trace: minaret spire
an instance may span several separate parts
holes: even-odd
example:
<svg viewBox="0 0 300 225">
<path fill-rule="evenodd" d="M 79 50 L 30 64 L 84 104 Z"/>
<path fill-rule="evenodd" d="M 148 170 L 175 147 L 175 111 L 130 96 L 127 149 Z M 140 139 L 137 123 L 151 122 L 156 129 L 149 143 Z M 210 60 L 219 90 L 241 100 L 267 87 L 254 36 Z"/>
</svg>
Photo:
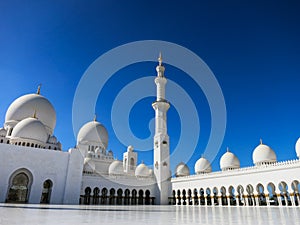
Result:
<svg viewBox="0 0 300 225">
<path fill-rule="evenodd" d="M 168 199 L 171 195 L 170 171 L 170 162 L 169 157 L 170 153 L 169 146 L 169 137 L 167 133 L 167 112 L 170 106 L 169 102 L 165 99 L 165 87 L 167 80 L 164 75 L 165 68 L 162 64 L 162 56 L 160 52 L 158 59 L 158 66 L 156 67 L 157 75 L 155 79 L 155 83 L 157 87 L 157 94 L 156 101 L 151 105 L 155 111 L 155 125 L 154 148 L 154 173 L 156 180 L 159 192 L 157 196 L 157 204 L 165 205 L 168 204 Z"/>
</svg>

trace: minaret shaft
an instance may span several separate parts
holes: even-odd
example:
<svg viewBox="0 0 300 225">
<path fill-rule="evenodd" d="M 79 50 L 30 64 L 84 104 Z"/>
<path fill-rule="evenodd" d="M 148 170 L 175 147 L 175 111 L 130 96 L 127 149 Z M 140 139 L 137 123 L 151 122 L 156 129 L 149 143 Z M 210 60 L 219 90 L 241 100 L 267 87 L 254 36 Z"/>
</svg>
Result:
<svg viewBox="0 0 300 225">
<path fill-rule="evenodd" d="M 168 199 L 171 193 L 170 172 L 170 162 L 169 157 L 170 153 L 169 146 L 169 137 L 167 133 L 167 112 L 170 106 L 169 102 L 165 98 L 165 87 L 167 80 L 164 76 L 165 69 L 162 65 L 162 60 L 161 55 L 158 60 L 159 64 L 156 68 L 157 72 L 157 76 L 155 79 L 155 83 L 157 87 L 157 96 L 156 101 L 151 105 L 155 111 L 155 125 L 154 148 L 154 172 L 156 179 L 159 193 L 156 200 L 157 204 L 165 205 L 169 203 Z"/>
</svg>

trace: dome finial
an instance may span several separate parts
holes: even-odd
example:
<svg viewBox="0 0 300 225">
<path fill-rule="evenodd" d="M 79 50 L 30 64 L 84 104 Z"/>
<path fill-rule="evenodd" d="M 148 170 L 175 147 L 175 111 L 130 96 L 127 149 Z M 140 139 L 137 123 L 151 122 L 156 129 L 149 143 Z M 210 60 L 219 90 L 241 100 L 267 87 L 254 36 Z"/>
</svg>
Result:
<svg viewBox="0 0 300 225">
<path fill-rule="evenodd" d="M 160 51 L 158 59 L 159 65 L 160 66 L 162 66 L 162 53 Z"/>
<path fill-rule="evenodd" d="M 40 95 L 41 84 L 38 85 L 37 94 Z"/>
<path fill-rule="evenodd" d="M 93 121 L 95 122 L 97 119 L 97 115 L 95 113 L 94 116 Z"/>
<path fill-rule="evenodd" d="M 260 138 L 260 144 L 263 144 L 262 138 Z"/>
<path fill-rule="evenodd" d="M 201 158 L 204 158 L 204 153 L 202 153 L 201 156 Z"/>
<path fill-rule="evenodd" d="M 144 160 L 143 161 L 142 159 L 141 164 L 144 164 Z"/>
<path fill-rule="evenodd" d="M 229 152 L 230 152 L 229 148 L 228 146 L 226 151 Z"/>
</svg>

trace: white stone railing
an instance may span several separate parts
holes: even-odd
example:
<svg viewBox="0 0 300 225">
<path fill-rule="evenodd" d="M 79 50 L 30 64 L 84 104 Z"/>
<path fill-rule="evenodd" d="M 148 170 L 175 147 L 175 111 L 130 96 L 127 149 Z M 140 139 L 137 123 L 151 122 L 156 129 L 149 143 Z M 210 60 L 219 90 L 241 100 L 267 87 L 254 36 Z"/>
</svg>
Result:
<svg viewBox="0 0 300 225">
<path fill-rule="evenodd" d="M 219 171 L 208 173 L 199 174 L 195 174 L 187 176 L 181 177 L 175 177 L 171 179 L 174 181 L 184 180 L 189 178 L 211 177 L 219 175 L 233 175 L 239 173 L 245 173 L 255 171 L 260 171 L 279 168 L 286 168 L 290 167 L 299 166 L 300 168 L 300 161 L 299 159 L 295 159 L 293 160 L 289 160 L 277 162 L 269 164 L 265 164 L 258 166 L 252 166 L 235 169 L 223 171 Z"/>
</svg>

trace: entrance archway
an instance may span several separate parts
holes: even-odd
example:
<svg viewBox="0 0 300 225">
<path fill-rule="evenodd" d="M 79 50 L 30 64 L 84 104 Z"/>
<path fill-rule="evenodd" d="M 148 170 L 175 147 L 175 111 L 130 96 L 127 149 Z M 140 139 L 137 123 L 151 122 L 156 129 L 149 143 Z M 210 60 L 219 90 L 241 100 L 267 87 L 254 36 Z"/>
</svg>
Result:
<svg viewBox="0 0 300 225">
<path fill-rule="evenodd" d="M 27 203 L 29 198 L 30 190 L 32 182 L 32 175 L 29 171 L 25 169 L 22 169 L 17 171 L 12 174 L 10 179 L 7 197 L 6 202 L 11 203 Z"/>
</svg>

